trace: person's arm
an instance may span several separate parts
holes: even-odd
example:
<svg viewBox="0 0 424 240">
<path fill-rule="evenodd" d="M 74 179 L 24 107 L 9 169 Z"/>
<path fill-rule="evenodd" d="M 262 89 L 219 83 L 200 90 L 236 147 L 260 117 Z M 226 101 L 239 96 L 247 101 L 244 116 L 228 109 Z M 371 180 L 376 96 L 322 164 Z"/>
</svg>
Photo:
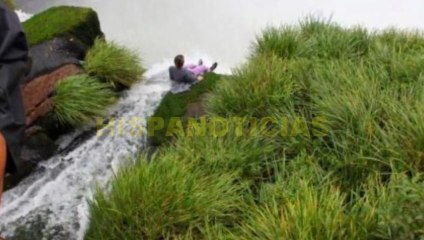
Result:
<svg viewBox="0 0 424 240">
<path fill-rule="evenodd" d="M 193 73 L 187 70 L 186 71 L 186 72 L 184 80 L 185 83 L 193 84 L 198 82 L 199 81 L 196 75 Z"/>
<path fill-rule="evenodd" d="M 172 72 L 173 71 L 171 66 L 170 68 L 169 66 L 169 76 L 172 81 L 174 81 L 175 80 Z"/>
</svg>

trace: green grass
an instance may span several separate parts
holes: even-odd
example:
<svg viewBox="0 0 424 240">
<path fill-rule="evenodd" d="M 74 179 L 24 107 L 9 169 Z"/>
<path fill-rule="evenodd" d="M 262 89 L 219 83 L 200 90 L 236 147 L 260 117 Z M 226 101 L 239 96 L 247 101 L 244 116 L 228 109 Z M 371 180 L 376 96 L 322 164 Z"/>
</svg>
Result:
<svg viewBox="0 0 424 240">
<path fill-rule="evenodd" d="M 165 237 L 184 235 L 188 232 L 193 235 L 198 235 L 208 223 L 220 224 L 231 224 L 236 212 L 240 211 L 243 204 L 240 194 L 241 188 L 231 184 L 235 179 L 231 174 L 223 175 L 206 175 L 200 170 L 190 165 L 175 161 L 170 158 L 158 160 L 154 159 L 155 164 L 148 164 L 146 159 L 142 157 L 138 164 L 122 171 L 112 186 L 112 195 L 107 195 L 99 192 L 93 205 L 91 213 L 91 222 L 93 227 L 87 233 L 86 239 L 158 239 Z"/>
<path fill-rule="evenodd" d="M 360 188 L 360 194 L 343 192 L 335 181 L 331 171 L 326 171 L 311 158 L 303 155 L 286 164 L 277 175 L 276 182 L 263 184 L 259 196 L 259 201 L 250 207 L 246 218 L 236 231 L 238 236 L 234 239 L 415 239 L 423 236 L 422 225 L 422 210 L 424 206 L 421 201 L 424 191 L 423 178 L 419 174 L 412 179 L 404 174 L 394 174 L 388 184 L 382 184 L 379 176 L 370 177 Z"/>
<path fill-rule="evenodd" d="M 92 208 L 92 224 L 89 232 L 92 239 L 108 239 L 113 231 L 102 228 L 97 223 L 103 219 L 110 219 L 124 213 L 131 218 L 135 228 L 158 233 L 157 235 L 135 235 L 147 239 L 387 239 L 423 239 L 424 159 L 424 67 L 424 35 L 419 32 L 406 32 L 391 29 L 379 32 L 370 32 L 359 27 L 346 29 L 332 22 L 308 18 L 298 25 L 268 28 L 257 38 L 247 63 L 234 70 L 234 75 L 222 77 L 203 99 L 208 117 L 234 117 L 288 119 L 305 118 L 307 131 L 302 134 L 282 135 L 248 134 L 252 126 L 252 122 L 241 125 L 240 136 L 234 134 L 218 137 L 208 134 L 196 137 L 180 136 L 160 148 L 151 162 L 147 163 L 145 159 L 133 171 L 146 171 L 150 169 L 166 180 L 168 172 L 159 168 L 166 163 L 186 169 L 183 178 L 189 181 L 198 176 L 214 178 L 217 184 L 231 176 L 232 180 L 222 185 L 222 189 L 237 189 L 235 194 L 242 199 L 236 211 L 229 211 L 224 219 L 213 214 L 222 210 L 220 205 L 211 205 L 213 212 L 202 212 L 203 221 L 192 221 L 198 214 L 197 210 L 187 216 L 185 211 L 180 211 L 187 219 L 183 223 L 175 222 L 173 213 L 163 215 L 163 210 L 143 202 L 154 196 L 187 191 L 167 187 L 183 180 L 175 177 L 176 181 L 156 180 L 161 186 L 149 186 L 124 170 L 125 177 L 118 176 L 110 193 L 99 192 Z M 155 116 L 182 116 L 195 90 L 184 95 L 167 95 Z M 125 205 L 126 210 L 104 211 L 109 207 L 99 207 L 98 201 L 104 201 L 111 206 Z M 162 222 L 157 224 L 146 223 L 145 216 L 162 216 Z M 326 135 L 318 135 L 313 120 L 317 117 L 323 119 L 319 127 Z M 116 183 L 136 181 L 140 185 L 134 189 L 123 185 L 116 187 Z M 170 198 L 165 207 L 180 203 L 179 198 Z M 131 239 L 131 232 L 124 229 L 119 237 Z M 207 199 L 211 196 L 194 192 L 189 196 Z M 280 125 L 274 122 L 266 125 L 264 130 L 272 130 Z M 217 187 L 211 183 L 205 189 L 215 193 Z M 145 193 L 133 197 L 131 191 Z M 236 196 L 228 193 L 228 202 Z M 134 214 L 141 208 L 144 214 Z M 235 126 L 230 125 L 229 129 L 234 130 Z M 110 226 L 119 226 L 117 222 Z"/>
<path fill-rule="evenodd" d="M 292 111 L 294 107 L 293 95 L 302 88 L 301 83 L 293 80 L 287 74 L 287 70 L 292 64 L 273 55 L 265 55 L 253 58 L 251 62 L 239 69 L 235 70 L 234 75 L 224 78 L 221 84 L 217 86 L 217 93 L 213 94 L 206 99 L 206 105 L 208 110 L 211 114 L 227 117 L 233 116 L 246 117 L 265 117 L 276 112 L 276 108 L 283 111 Z M 247 99 L 239 97 L 241 93 L 245 94 L 250 97 Z"/>
<path fill-rule="evenodd" d="M 173 138 L 166 136 L 166 130 L 168 129 L 169 123 L 170 118 L 175 117 L 182 117 L 186 112 L 186 107 L 188 103 L 196 102 L 200 101 L 201 96 L 212 90 L 213 88 L 220 79 L 221 75 L 210 73 L 205 75 L 205 79 L 199 83 L 191 87 L 191 90 L 182 93 L 174 94 L 170 92 L 162 99 L 160 106 L 156 110 L 152 117 L 155 118 L 160 118 L 164 120 L 164 127 L 153 136 L 149 140 L 151 145 L 155 146 L 159 146 L 169 141 Z M 152 128 L 152 125 L 148 125 L 149 129 Z"/>
<path fill-rule="evenodd" d="M 284 59 L 289 59 L 302 57 L 303 58 L 335 59 L 342 58 L 357 59 L 365 55 L 369 52 L 371 43 L 367 30 L 359 27 L 348 29 L 344 29 L 336 23 L 320 19 L 308 18 L 300 22 L 299 26 L 293 26 L 271 27 L 267 29 L 257 37 L 254 47 L 253 53 L 256 54 L 272 53 Z"/>
<path fill-rule="evenodd" d="M 311 184 L 308 180 L 302 179 L 302 177 L 293 176 L 285 181 L 274 183 L 274 188 L 278 185 L 281 192 L 273 191 L 265 194 L 272 194 L 265 203 L 254 205 L 249 209 L 248 216 L 240 227 L 240 231 L 243 232 L 241 239 L 318 239 L 360 239 L 353 235 L 352 227 L 349 217 L 345 212 L 344 204 L 346 197 L 339 189 L 324 182 L 319 186 Z"/>
<path fill-rule="evenodd" d="M 24 21 L 23 26 L 27 36 L 28 44 L 32 46 L 39 44 L 45 41 L 50 40 L 55 37 L 61 37 L 78 40 L 89 46 L 93 45 L 96 38 L 103 35 L 101 31 L 98 17 L 96 12 L 89 8 L 65 6 L 61 6 L 57 7 L 54 7 L 35 15 L 25 22 Z"/>
<path fill-rule="evenodd" d="M 110 89 L 108 85 L 86 75 L 78 75 L 69 77 L 61 81 L 56 85 L 53 100 L 54 108 L 52 111 L 52 115 L 55 120 L 56 121 L 65 126 L 69 126 L 78 127 L 85 123 L 92 120 L 97 117 L 103 117 L 106 112 L 107 107 L 114 103 L 116 99 L 116 94 Z"/>
<path fill-rule="evenodd" d="M 110 84 L 115 88 L 118 89 L 122 87 L 127 88 L 131 87 L 132 84 L 142 79 L 142 76 L 145 70 L 142 67 L 141 60 L 136 52 L 111 42 L 107 42 L 101 39 L 96 39 L 93 47 L 88 52 L 85 60 L 84 67 L 88 74 L 97 78 Z"/>
</svg>

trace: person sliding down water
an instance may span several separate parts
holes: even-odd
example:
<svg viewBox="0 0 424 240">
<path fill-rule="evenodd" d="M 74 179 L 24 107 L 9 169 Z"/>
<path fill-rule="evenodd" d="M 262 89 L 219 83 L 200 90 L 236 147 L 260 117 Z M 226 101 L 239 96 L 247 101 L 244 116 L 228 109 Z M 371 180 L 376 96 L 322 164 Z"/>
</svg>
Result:
<svg viewBox="0 0 424 240">
<path fill-rule="evenodd" d="M 180 83 L 194 84 L 202 80 L 205 73 L 214 71 L 217 67 L 219 65 L 215 62 L 210 68 L 203 65 L 203 61 L 200 59 L 198 65 L 191 64 L 184 66 L 184 55 L 177 55 L 174 59 L 175 66 L 170 66 L 169 71 L 170 79 L 175 82 Z"/>
<path fill-rule="evenodd" d="M 3 187 L 3 182 L 5 173 L 14 173 L 18 171 L 20 166 L 20 150 L 25 128 L 25 117 L 20 88 L 20 83 L 24 76 L 28 71 L 29 64 L 28 57 L 28 50 L 26 38 L 19 20 L 16 14 L 7 8 L 3 0 L 0 0 L 0 203 Z"/>
</svg>

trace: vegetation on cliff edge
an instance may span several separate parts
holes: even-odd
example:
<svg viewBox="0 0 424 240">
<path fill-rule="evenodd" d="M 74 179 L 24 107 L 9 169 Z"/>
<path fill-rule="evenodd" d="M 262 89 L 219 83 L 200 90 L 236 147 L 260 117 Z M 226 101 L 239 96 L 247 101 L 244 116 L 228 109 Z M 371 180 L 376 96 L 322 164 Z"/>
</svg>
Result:
<svg viewBox="0 0 424 240">
<path fill-rule="evenodd" d="M 142 79 L 142 76 L 145 70 L 142 67 L 140 58 L 137 52 L 112 42 L 107 42 L 102 39 L 96 39 L 92 48 L 89 50 L 85 59 L 84 68 L 88 74 L 108 83 L 115 89 L 131 87 L 134 83 Z"/>
<path fill-rule="evenodd" d="M 59 7 L 54 7 L 35 15 L 23 23 L 23 26 L 27 36 L 28 44 L 32 46 L 39 44 L 45 41 L 53 39 L 55 37 L 61 37 L 78 40 L 87 45 L 88 46 L 92 46 L 97 37 L 103 36 L 103 33 L 101 32 L 99 20 L 96 12 L 90 8 L 67 6 L 57 6 Z"/>
</svg>

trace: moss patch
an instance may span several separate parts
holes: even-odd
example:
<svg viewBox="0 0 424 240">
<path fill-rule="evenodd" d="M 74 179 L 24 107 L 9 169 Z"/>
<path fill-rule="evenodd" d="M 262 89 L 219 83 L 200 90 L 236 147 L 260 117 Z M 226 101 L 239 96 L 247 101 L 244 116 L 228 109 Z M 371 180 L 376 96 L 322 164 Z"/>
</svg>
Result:
<svg viewBox="0 0 424 240">
<path fill-rule="evenodd" d="M 55 37 L 76 38 L 85 44 L 91 46 L 96 38 L 103 35 L 101 31 L 98 17 L 96 12 L 89 8 L 65 6 L 58 7 L 54 7 L 47 10 L 34 16 L 27 21 L 23 23 L 23 26 L 27 35 L 28 42 L 30 46 L 33 46 Z"/>
<path fill-rule="evenodd" d="M 17 8 L 16 4 L 14 0 L 4 0 L 5 5 L 11 9 L 14 10 Z"/>
<path fill-rule="evenodd" d="M 175 117 L 182 117 L 186 112 L 186 108 L 187 104 L 198 101 L 200 96 L 205 93 L 209 91 L 214 87 L 217 82 L 221 77 L 221 75 L 210 73 L 205 75 L 205 79 L 198 84 L 192 86 L 191 90 L 189 91 L 177 94 L 174 94 L 170 92 L 164 97 L 160 105 L 156 110 L 152 118 L 162 118 L 164 121 L 164 128 L 158 131 L 156 131 L 154 136 L 150 137 L 150 144 L 154 146 L 158 146 L 170 140 L 170 138 L 166 136 L 166 130 L 168 126 L 170 118 Z M 148 124 L 148 128 L 152 127 Z"/>
</svg>

